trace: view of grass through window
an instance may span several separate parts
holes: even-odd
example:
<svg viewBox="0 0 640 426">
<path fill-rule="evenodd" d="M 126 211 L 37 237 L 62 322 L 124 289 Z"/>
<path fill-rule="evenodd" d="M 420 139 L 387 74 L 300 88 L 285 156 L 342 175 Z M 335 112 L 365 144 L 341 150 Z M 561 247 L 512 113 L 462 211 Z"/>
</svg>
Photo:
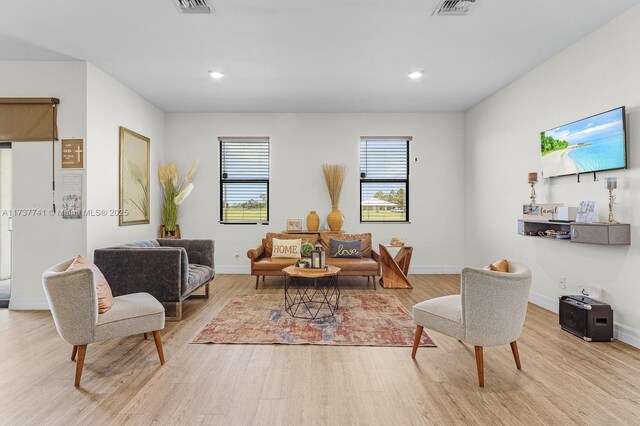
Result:
<svg viewBox="0 0 640 426">
<path fill-rule="evenodd" d="M 408 167 L 409 141 L 405 139 L 366 139 L 362 138 L 360 147 L 361 222 L 371 221 L 404 222 L 408 221 Z"/>
<path fill-rule="evenodd" d="M 220 143 L 220 221 L 226 223 L 263 223 L 269 221 L 269 140 L 250 140 L 222 139 Z"/>
</svg>

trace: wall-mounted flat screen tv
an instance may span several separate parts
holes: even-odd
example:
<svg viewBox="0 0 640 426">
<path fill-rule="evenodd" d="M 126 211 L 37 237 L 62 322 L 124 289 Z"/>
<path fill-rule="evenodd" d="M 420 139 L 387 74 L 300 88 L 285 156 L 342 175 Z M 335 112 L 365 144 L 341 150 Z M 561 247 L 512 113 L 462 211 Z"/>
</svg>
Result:
<svg viewBox="0 0 640 426">
<path fill-rule="evenodd" d="M 542 173 L 543 177 L 553 177 L 627 168 L 626 129 L 626 123 L 625 106 L 555 128 L 541 133 Z"/>
</svg>

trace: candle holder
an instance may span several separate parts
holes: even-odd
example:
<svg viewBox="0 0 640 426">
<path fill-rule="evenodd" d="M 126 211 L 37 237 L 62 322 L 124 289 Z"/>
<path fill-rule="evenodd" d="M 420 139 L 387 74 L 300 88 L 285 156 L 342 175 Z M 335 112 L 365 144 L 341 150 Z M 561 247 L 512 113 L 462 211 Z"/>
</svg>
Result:
<svg viewBox="0 0 640 426">
<path fill-rule="evenodd" d="M 535 206 L 536 202 L 536 195 L 535 186 L 537 182 L 537 173 L 535 172 L 530 172 L 528 175 L 528 183 L 529 183 L 531 187 L 530 198 L 530 204 Z"/>
<path fill-rule="evenodd" d="M 609 192 L 609 208 L 608 223 L 613 224 L 619 223 L 614 219 L 613 207 L 614 209 L 615 199 L 614 191 L 617 187 L 617 177 L 608 177 L 604 180 L 606 181 L 606 186 Z"/>
</svg>

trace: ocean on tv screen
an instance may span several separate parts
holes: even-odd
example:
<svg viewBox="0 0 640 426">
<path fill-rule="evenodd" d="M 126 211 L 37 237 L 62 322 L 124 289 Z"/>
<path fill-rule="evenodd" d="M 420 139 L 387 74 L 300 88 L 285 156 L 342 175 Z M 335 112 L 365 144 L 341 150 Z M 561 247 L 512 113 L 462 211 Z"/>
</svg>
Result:
<svg viewBox="0 0 640 426">
<path fill-rule="evenodd" d="M 624 126 L 624 108 L 614 110 L 591 117 L 550 130 L 541 133 L 542 166 L 543 176 L 549 177 L 592 172 L 604 170 L 624 168 L 626 164 L 625 131 Z"/>
</svg>

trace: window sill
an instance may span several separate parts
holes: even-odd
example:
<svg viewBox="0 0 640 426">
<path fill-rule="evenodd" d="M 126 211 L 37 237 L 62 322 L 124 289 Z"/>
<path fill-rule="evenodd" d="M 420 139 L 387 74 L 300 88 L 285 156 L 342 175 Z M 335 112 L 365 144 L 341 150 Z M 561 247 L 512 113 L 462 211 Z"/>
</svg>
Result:
<svg viewBox="0 0 640 426">
<path fill-rule="evenodd" d="M 269 225 L 269 222 L 233 222 L 219 221 L 219 224 L 226 225 Z"/>
<path fill-rule="evenodd" d="M 411 224 L 411 221 L 360 221 L 361 224 Z"/>
</svg>

